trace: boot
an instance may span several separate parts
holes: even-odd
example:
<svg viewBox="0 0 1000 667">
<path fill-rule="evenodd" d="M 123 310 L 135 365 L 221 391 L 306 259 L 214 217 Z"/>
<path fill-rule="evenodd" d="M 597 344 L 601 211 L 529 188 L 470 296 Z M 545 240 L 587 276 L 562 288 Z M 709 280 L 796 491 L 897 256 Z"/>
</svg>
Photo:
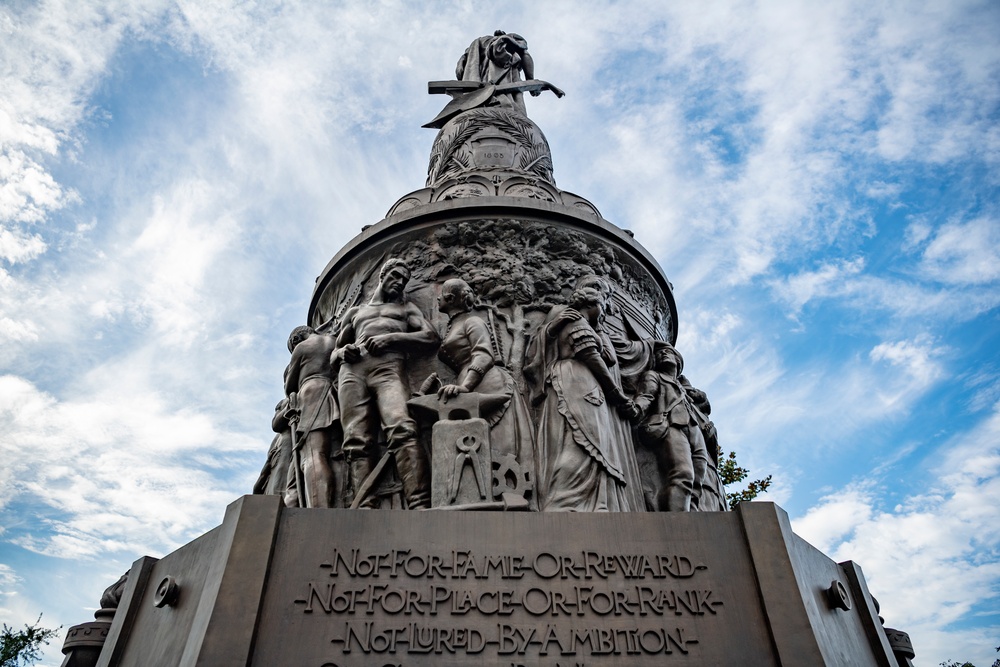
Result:
<svg viewBox="0 0 1000 667">
<path fill-rule="evenodd" d="M 414 442 L 400 447 L 394 451 L 394 456 L 398 475 L 403 488 L 403 493 L 408 509 L 422 509 L 431 507 L 430 469 L 428 460 L 425 450 L 418 444 Z"/>
<path fill-rule="evenodd" d="M 351 505 L 360 488 L 371 472 L 374 466 L 371 458 L 365 456 L 361 456 L 350 461 L 349 466 L 349 473 L 352 491 Z M 372 488 L 359 506 L 360 509 L 376 509 L 378 500 L 373 491 L 376 489 Z"/>
<path fill-rule="evenodd" d="M 660 490 L 658 498 L 660 511 L 683 512 L 691 511 L 691 492 L 680 486 L 671 484 Z"/>
</svg>

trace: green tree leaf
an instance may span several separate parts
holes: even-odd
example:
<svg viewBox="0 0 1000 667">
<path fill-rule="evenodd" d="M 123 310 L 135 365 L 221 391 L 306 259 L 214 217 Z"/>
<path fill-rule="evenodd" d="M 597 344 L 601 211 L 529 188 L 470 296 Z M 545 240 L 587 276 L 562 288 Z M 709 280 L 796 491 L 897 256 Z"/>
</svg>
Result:
<svg viewBox="0 0 1000 667">
<path fill-rule="evenodd" d="M 47 645 L 60 629 L 47 629 L 40 626 L 41 614 L 33 625 L 26 625 L 23 630 L 15 631 L 4 623 L 0 637 L 0 667 L 20 667 L 34 664 L 41 659 L 40 650 L 43 645 Z"/>
<path fill-rule="evenodd" d="M 750 471 L 739 464 L 734 451 L 730 451 L 727 456 L 720 448 L 718 472 L 720 479 L 725 486 L 741 483 L 750 475 Z M 753 480 L 749 482 L 744 490 L 726 493 L 730 508 L 735 508 L 740 502 L 752 500 L 761 494 L 765 493 L 771 484 L 772 476 L 768 474 L 766 478 Z"/>
</svg>

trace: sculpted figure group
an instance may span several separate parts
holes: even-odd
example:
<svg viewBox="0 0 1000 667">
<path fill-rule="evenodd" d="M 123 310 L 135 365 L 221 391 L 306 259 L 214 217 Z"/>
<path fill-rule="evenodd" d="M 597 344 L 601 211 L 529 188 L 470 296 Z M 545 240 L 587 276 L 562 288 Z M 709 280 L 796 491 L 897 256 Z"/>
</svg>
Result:
<svg viewBox="0 0 1000 667">
<path fill-rule="evenodd" d="M 254 492 L 283 495 L 287 506 L 372 508 L 390 506 L 418 509 L 431 508 L 433 476 L 428 448 L 451 447 L 460 457 L 468 454 L 472 440 L 486 438 L 494 473 L 494 494 L 476 509 L 510 504 L 503 478 L 512 468 L 523 481 L 524 507 L 544 511 L 707 511 L 727 509 L 716 470 L 718 446 L 707 397 L 685 380 L 681 355 L 666 341 L 634 340 L 608 323 L 615 317 L 614 290 L 607 278 L 581 276 L 567 306 L 554 306 L 529 339 L 523 370 L 529 402 L 503 361 L 497 330 L 474 311 L 477 296 L 467 282 L 453 277 L 439 285 L 436 312 L 426 314 L 406 296 L 411 270 L 402 260 L 390 259 L 382 267 L 368 303 L 351 308 L 325 332 L 296 327 L 288 341 L 292 356 L 285 374 L 285 398 L 277 405 L 272 427 L 277 434 Z M 458 404 L 462 395 L 473 396 L 486 411 L 482 415 L 443 410 L 431 439 L 430 424 L 411 412 L 413 405 L 428 403 L 421 395 L 435 395 L 437 405 Z M 414 359 L 427 368 L 436 349 L 438 370 L 428 376 L 417 393 L 410 393 Z M 655 471 L 641 470 L 637 453 L 646 451 L 656 463 Z M 463 436 L 462 419 L 485 424 Z"/>
</svg>

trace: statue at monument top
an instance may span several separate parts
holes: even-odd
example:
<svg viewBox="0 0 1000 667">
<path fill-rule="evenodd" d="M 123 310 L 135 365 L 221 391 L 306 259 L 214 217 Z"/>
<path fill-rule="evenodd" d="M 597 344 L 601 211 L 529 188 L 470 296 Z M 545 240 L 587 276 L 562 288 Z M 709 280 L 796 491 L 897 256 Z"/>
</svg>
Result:
<svg viewBox="0 0 1000 667">
<path fill-rule="evenodd" d="M 496 30 L 493 35 L 476 38 L 465 51 L 459 60 L 456 69 L 456 80 L 429 82 L 430 94 L 450 94 L 453 99 L 433 120 L 423 126 L 429 128 L 441 128 L 452 118 L 465 111 L 488 106 L 497 106 L 509 109 L 523 115 L 527 116 L 522 93 L 527 92 L 537 97 L 543 90 L 550 90 L 561 98 L 566 93 L 548 82 L 534 79 L 534 62 L 528 51 L 527 41 L 521 35 Z"/>
<path fill-rule="evenodd" d="M 487 195 L 498 184 L 515 177 L 529 179 L 527 186 L 519 182 L 508 185 L 529 188 L 523 195 L 555 201 L 551 154 L 547 141 L 540 129 L 527 115 L 523 98 L 524 91 L 536 96 L 548 89 L 561 98 L 565 93 L 551 84 L 534 78 L 534 61 L 528 51 L 527 41 L 520 35 L 497 30 L 494 34 L 475 38 L 457 62 L 456 80 L 428 82 L 430 94 L 448 94 L 453 98 L 434 119 L 422 127 L 440 129 L 432 149 L 427 180 L 428 187 L 437 187 L 455 178 L 465 179 L 454 188 L 445 187 L 444 198 Z M 471 175 L 487 179 L 478 185 L 467 182 Z M 538 181 L 546 183 L 550 189 L 535 187 Z"/>
</svg>

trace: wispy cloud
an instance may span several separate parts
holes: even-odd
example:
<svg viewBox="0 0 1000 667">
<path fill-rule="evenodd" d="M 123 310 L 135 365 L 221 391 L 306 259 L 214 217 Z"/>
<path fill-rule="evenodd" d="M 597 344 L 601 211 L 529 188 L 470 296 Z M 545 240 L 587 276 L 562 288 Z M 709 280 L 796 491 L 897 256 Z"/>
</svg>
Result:
<svg viewBox="0 0 1000 667">
<path fill-rule="evenodd" d="M 883 507 L 878 499 L 881 480 L 868 479 L 836 491 L 792 524 L 797 533 L 838 560 L 853 559 L 864 567 L 869 586 L 882 604 L 882 614 L 895 627 L 905 628 L 914 638 L 919 654 L 959 658 L 988 665 L 995 642 L 987 629 L 958 632 L 967 641 L 974 638 L 958 656 L 952 624 L 969 615 L 994 608 L 998 593 L 994 584 L 1000 576 L 1000 555 L 995 547 L 1000 539 L 1000 422 L 1000 404 L 995 405 L 991 414 L 969 433 L 950 440 L 939 451 L 939 461 L 930 472 L 925 491 L 909 496 L 897 507 Z"/>
<path fill-rule="evenodd" d="M 920 268 L 927 276 L 947 284 L 968 285 L 982 285 L 1000 281 L 1000 220 L 982 217 L 965 222 L 951 221 L 936 230 L 923 251 Z"/>
<path fill-rule="evenodd" d="M 226 503 L 245 489 L 263 457 L 289 329 L 302 321 L 315 275 L 341 246 L 405 192 L 420 188 L 433 133 L 417 129 L 438 111 L 442 100 L 426 96 L 425 81 L 446 77 L 469 40 L 498 28 L 519 31 L 530 41 L 538 75 L 568 90 L 567 99 L 529 99 L 531 114 L 549 135 L 560 185 L 592 199 L 611 221 L 634 230 L 674 281 L 680 313 L 681 345 L 692 381 L 709 392 L 723 439 L 755 472 L 776 474 L 772 498 L 801 508 L 800 528 L 838 556 L 848 551 L 870 574 L 892 625 L 937 637 L 918 654 L 948 658 L 946 637 L 970 647 L 984 632 L 941 628 L 882 591 L 904 583 L 886 578 L 902 560 L 970 573 L 968 580 L 946 575 L 947 593 L 922 573 L 910 590 L 928 589 L 952 617 L 969 623 L 977 593 L 1000 580 L 989 563 L 999 539 L 985 524 L 993 503 L 976 505 L 963 488 L 989 499 L 996 484 L 955 459 L 921 493 L 884 487 L 881 476 L 911 465 L 943 438 L 983 471 L 994 465 L 970 447 L 993 431 L 968 426 L 996 401 L 994 311 L 1000 303 L 995 192 L 1000 151 L 998 11 L 992 3 L 725 3 L 701 6 L 656 2 L 442 3 L 281 3 L 117 1 L 111 4 L 48 1 L 0 7 L 0 368 L 0 484 L 7 517 L 2 539 L 12 555 L 28 550 L 94 562 L 97 593 L 120 573 L 115 559 L 162 553 L 218 522 Z M 8 562 L 8 617 L 34 621 L 35 607 L 54 608 L 41 575 L 25 562 Z M 935 553 L 904 534 L 925 527 L 963 547 Z M 947 401 L 947 418 L 928 426 L 931 401 Z M 819 485 L 841 490 L 807 511 Z M 70 579 L 70 564 L 57 557 L 45 564 Z"/>
<path fill-rule="evenodd" d="M 207 530 L 213 515 L 239 492 L 239 481 L 247 482 L 246 471 L 239 455 L 257 451 L 261 442 L 218 429 L 210 415 L 191 409 L 169 409 L 155 390 L 130 386 L 127 392 L 98 388 L 85 400 L 58 401 L 19 378 L 0 375 L 0 413 L 6 428 L 0 444 L 3 453 L 0 480 L 8 491 L 3 504 L 31 502 L 36 508 L 36 521 L 8 523 L 5 538 L 28 549 L 65 558 L 88 558 L 104 552 L 158 553 L 177 547 L 195 530 Z M 243 476 L 229 482 L 222 476 L 243 470 Z"/>
<path fill-rule="evenodd" d="M 916 339 L 881 343 L 875 346 L 871 351 L 869 356 L 874 361 L 884 361 L 903 370 L 910 377 L 916 382 L 915 389 L 920 390 L 924 389 L 943 375 L 942 365 L 934 359 L 944 352 L 942 348 L 934 346 L 932 341 L 925 335 Z"/>
</svg>

